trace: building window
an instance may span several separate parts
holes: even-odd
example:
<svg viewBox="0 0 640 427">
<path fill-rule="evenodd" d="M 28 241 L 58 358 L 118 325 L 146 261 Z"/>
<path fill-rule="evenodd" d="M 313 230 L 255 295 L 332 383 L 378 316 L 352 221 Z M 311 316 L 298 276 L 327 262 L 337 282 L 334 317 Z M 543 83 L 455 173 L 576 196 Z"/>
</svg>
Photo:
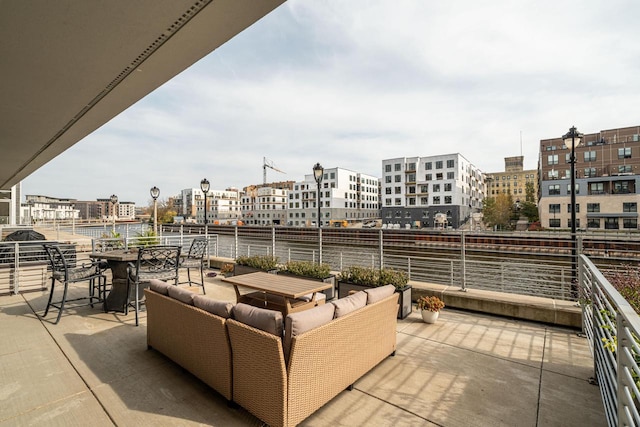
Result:
<svg viewBox="0 0 640 427">
<path fill-rule="evenodd" d="M 625 148 L 619 148 L 618 151 L 618 158 L 621 159 L 631 158 L 631 147 L 627 147 Z"/>
<path fill-rule="evenodd" d="M 395 175 L 394 177 L 394 181 L 397 182 L 401 182 L 401 175 Z"/>
<path fill-rule="evenodd" d="M 395 194 L 401 194 L 401 188 L 400 186 L 396 186 L 395 189 Z"/>
<path fill-rule="evenodd" d="M 597 157 L 596 154 L 598 153 L 595 151 L 587 151 L 585 152 L 584 153 L 584 160 L 585 162 L 596 161 Z"/>
<path fill-rule="evenodd" d="M 391 218 L 392 217 L 392 213 L 389 209 L 385 214 L 386 219 L 387 218 Z"/>
<path fill-rule="evenodd" d="M 567 219 L 567 228 L 571 228 L 571 218 Z M 580 219 L 578 218 L 576 218 L 576 228 L 579 228 L 580 226 Z"/>
<path fill-rule="evenodd" d="M 558 163 L 558 155 L 556 154 L 552 154 L 554 155 L 548 155 L 548 165 L 557 165 Z"/>
<path fill-rule="evenodd" d="M 421 185 L 420 189 L 421 193 L 428 193 L 428 184 L 424 185 Z"/>
<path fill-rule="evenodd" d="M 575 186 L 575 194 L 580 194 L 579 191 L 579 184 L 576 183 Z M 567 184 L 567 188 L 566 191 L 568 195 L 571 193 L 571 185 L 569 184 Z"/>
<path fill-rule="evenodd" d="M 427 181 L 433 180 L 432 179 L 432 174 L 426 174 L 425 179 Z"/>
<path fill-rule="evenodd" d="M 627 213 L 630 212 L 637 212 L 637 203 L 635 202 L 627 202 L 623 203 L 623 212 Z"/>
<path fill-rule="evenodd" d="M 400 198 L 396 198 L 395 200 L 395 204 L 396 206 L 400 206 L 402 205 L 401 200 Z"/>
<path fill-rule="evenodd" d="M 560 219 L 551 218 L 550 220 L 549 218 L 549 227 L 552 228 L 559 228 L 560 226 Z"/>
<path fill-rule="evenodd" d="M 587 228 L 600 228 L 600 219 L 598 218 L 588 218 L 587 221 Z"/>
<path fill-rule="evenodd" d="M 391 183 L 392 181 L 392 177 L 390 175 L 386 175 L 388 176 L 385 176 L 385 183 Z"/>
<path fill-rule="evenodd" d="M 417 170 L 416 169 L 416 164 L 414 163 L 408 163 L 408 170 L 413 171 Z"/>
<path fill-rule="evenodd" d="M 452 190 L 452 184 L 450 183 L 445 183 L 444 186 L 444 191 L 447 192 L 451 192 Z"/>
<path fill-rule="evenodd" d="M 567 204 L 567 213 L 571 213 L 571 204 Z M 576 204 L 576 213 L 579 213 L 580 211 L 580 204 Z"/>
<path fill-rule="evenodd" d="M 407 179 L 408 182 L 415 182 L 416 180 L 416 174 L 414 173 L 410 173 L 412 174 L 408 174 Z"/>
<path fill-rule="evenodd" d="M 392 194 L 392 190 L 391 187 L 386 187 L 385 190 L 385 194 Z"/>
<path fill-rule="evenodd" d="M 613 218 L 605 218 L 605 229 L 619 229 L 619 222 L 617 217 Z"/>
<path fill-rule="evenodd" d="M 437 173 L 436 176 L 436 180 L 443 180 L 443 174 L 441 173 Z"/>
<path fill-rule="evenodd" d="M 447 160 L 447 168 L 454 168 L 454 160 Z"/>
<path fill-rule="evenodd" d="M 636 229 L 638 228 L 637 223 L 637 219 L 635 218 L 624 218 L 623 221 L 623 228 L 628 229 Z"/>
<path fill-rule="evenodd" d="M 421 205 L 427 205 L 428 203 L 428 197 L 421 197 L 420 200 Z"/>
<path fill-rule="evenodd" d="M 435 205 L 439 205 L 440 203 L 440 196 L 434 196 L 433 199 L 433 204 Z"/>
<path fill-rule="evenodd" d="M 590 194 L 604 194 L 604 184 L 602 183 L 590 183 L 589 186 L 590 190 Z"/>
<path fill-rule="evenodd" d="M 548 172 L 548 178 L 551 179 L 558 179 L 559 174 L 557 170 L 553 170 L 552 168 L 552 170 Z"/>
<path fill-rule="evenodd" d="M 630 165 L 619 165 L 618 168 L 618 173 L 622 174 L 625 173 L 632 173 L 632 166 Z"/>
<path fill-rule="evenodd" d="M 426 162 L 425 165 L 425 169 L 428 170 L 432 170 L 432 162 Z"/>
<path fill-rule="evenodd" d="M 416 204 L 416 199 L 412 197 L 413 198 L 409 198 L 409 205 L 411 206 L 415 206 Z"/>
<path fill-rule="evenodd" d="M 395 171 L 399 171 L 403 170 L 401 168 L 401 164 L 397 163 L 395 164 L 394 165 L 394 169 Z"/>
<path fill-rule="evenodd" d="M 599 213 L 600 211 L 600 204 L 598 203 L 587 203 L 587 212 L 590 213 Z"/>
<path fill-rule="evenodd" d="M 416 187 L 415 186 L 412 186 L 408 187 L 408 193 L 411 194 L 415 194 L 416 190 Z"/>
<path fill-rule="evenodd" d="M 433 187 L 433 192 L 440 192 L 440 184 L 434 184 Z"/>
<path fill-rule="evenodd" d="M 584 171 L 584 177 L 588 178 L 592 177 L 596 177 L 596 168 L 585 168 Z"/>
<path fill-rule="evenodd" d="M 549 207 L 549 213 L 560 213 L 560 204 L 550 204 Z"/>
<path fill-rule="evenodd" d="M 444 199 L 444 203 L 447 204 L 452 204 L 452 197 L 450 196 L 445 196 Z"/>
<path fill-rule="evenodd" d="M 435 168 L 438 169 L 442 169 L 443 167 L 443 161 L 436 161 L 435 164 Z"/>
<path fill-rule="evenodd" d="M 560 184 L 549 185 L 549 195 L 560 195 Z"/>
<path fill-rule="evenodd" d="M 451 180 L 455 178 L 455 173 L 453 172 L 447 172 L 447 179 L 451 179 Z"/>
<path fill-rule="evenodd" d="M 613 193 L 616 194 L 628 194 L 630 193 L 629 186 L 629 182 L 625 181 L 623 182 L 615 182 L 614 185 Z"/>
<path fill-rule="evenodd" d="M 391 166 L 392 165 L 389 164 L 385 165 L 385 172 L 391 172 Z"/>
</svg>

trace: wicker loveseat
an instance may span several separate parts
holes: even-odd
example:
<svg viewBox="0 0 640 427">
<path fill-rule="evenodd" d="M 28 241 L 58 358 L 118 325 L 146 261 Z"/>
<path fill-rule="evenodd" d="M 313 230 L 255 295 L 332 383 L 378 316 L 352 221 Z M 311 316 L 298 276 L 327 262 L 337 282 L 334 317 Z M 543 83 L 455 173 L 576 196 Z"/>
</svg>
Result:
<svg viewBox="0 0 640 427">
<path fill-rule="evenodd" d="M 274 311 L 275 321 L 287 332 L 282 335 L 271 333 L 241 321 L 243 304 L 237 304 L 232 310 L 231 319 L 216 315 L 194 306 L 186 293 L 183 302 L 168 295 L 162 295 L 151 286 L 147 291 L 147 315 L 148 345 L 161 352 L 201 379 L 228 399 L 232 400 L 271 426 L 295 426 L 344 390 L 351 387 L 357 380 L 387 357 L 395 353 L 398 297 L 392 288 L 389 293 L 361 293 L 278 319 L 281 313 Z M 315 328 L 295 331 L 302 320 L 308 322 L 315 315 L 314 311 L 330 319 Z M 198 318 L 207 323 L 199 324 Z"/>
</svg>

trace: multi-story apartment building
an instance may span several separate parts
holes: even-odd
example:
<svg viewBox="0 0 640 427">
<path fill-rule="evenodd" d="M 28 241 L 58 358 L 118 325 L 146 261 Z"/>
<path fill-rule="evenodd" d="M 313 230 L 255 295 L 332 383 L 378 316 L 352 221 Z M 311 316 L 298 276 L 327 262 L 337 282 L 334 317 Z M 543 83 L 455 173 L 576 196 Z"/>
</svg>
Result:
<svg viewBox="0 0 640 427">
<path fill-rule="evenodd" d="M 245 187 L 241 199 L 241 206 L 243 222 L 247 225 L 258 225 L 263 226 L 282 225 L 286 224 L 287 203 L 289 190 L 294 184 L 293 180 L 282 183 L 276 183 Z"/>
<path fill-rule="evenodd" d="M 122 201 L 124 202 L 118 202 L 117 206 L 118 218 L 120 220 L 134 220 L 136 217 L 136 207 L 134 202 Z"/>
<path fill-rule="evenodd" d="M 15 225 L 21 223 L 28 223 L 29 221 L 22 215 L 20 202 L 21 196 L 21 183 L 19 183 L 8 189 L 0 189 L 0 225 Z"/>
<path fill-rule="evenodd" d="M 207 209 L 207 224 L 235 224 L 242 216 L 241 205 L 240 201 L 241 193 L 238 189 L 233 188 L 229 188 L 225 190 L 212 190 L 207 193 L 206 209 Z M 197 223 L 204 223 L 204 214 L 205 210 L 204 193 L 201 192 L 201 196 L 196 196 L 195 200 L 197 209 L 196 216 Z"/>
<path fill-rule="evenodd" d="M 382 160 L 382 175 L 381 194 L 382 204 L 381 213 L 383 226 L 396 225 L 403 227 L 434 227 L 446 225 L 457 228 L 474 212 L 481 211 L 486 190 L 484 174 L 460 154 L 452 154 L 423 157 L 405 157 Z M 440 218 L 446 218 L 446 223 L 441 222 Z"/>
<path fill-rule="evenodd" d="M 495 197 L 499 194 L 511 194 L 513 198 L 514 202 L 526 200 L 526 187 L 528 183 L 533 187 L 534 195 L 533 203 L 537 203 L 538 197 L 538 170 L 524 170 L 524 156 L 515 156 L 513 157 L 505 157 L 505 168 L 504 172 L 492 172 L 486 174 L 486 179 L 487 197 Z"/>
<path fill-rule="evenodd" d="M 79 219 L 79 210 L 75 208 L 76 200 L 74 199 L 58 198 L 39 195 L 25 195 L 26 203 L 22 203 L 21 210 L 22 223 L 34 223 L 38 221 L 64 220 Z"/>
<path fill-rule="evenodd" d="M 181 200 L 179 205 L 181 209 L 176 212 L 186 218 L 196 218 L 198 210 L 198 205 L 197 201 L 203 201 L 203 192 L 198 188 L 188 188 L 182 190 L 177 198 Z"/>
<path fill-rule="evenodd" d="M 320 225 L 329 226 L 331 220 L 340 220 L 355 221 L 379 217 L 378 198 L 379 179 L 373 176 L 337 167 L 324 170 L 319 199 L 321 212 Z M 292 226 L 317 226 L 317 219 L 318 205 L 317 184 L 314 178 L 313 174 L 305 175 L 304 181 L 295 183 L 293 190 L 289 192 L 288 216 L 287 225 Z"/>
<path fill-rule="evenodd" d="M 575 150 L 576 227 L 580 229 L 615 229 L 638 230 L 638 211 L 640 183 L 640 126 L 599 131 L 598 133 L 585 134 L 580 145 Z M 540 140 L 540 157 L 539 161 L 540 187 L 539 212 L 542 226 L 553 228 L 571 228 L 570 150 L 564 146 L 562 138 Z"/>
</svg>

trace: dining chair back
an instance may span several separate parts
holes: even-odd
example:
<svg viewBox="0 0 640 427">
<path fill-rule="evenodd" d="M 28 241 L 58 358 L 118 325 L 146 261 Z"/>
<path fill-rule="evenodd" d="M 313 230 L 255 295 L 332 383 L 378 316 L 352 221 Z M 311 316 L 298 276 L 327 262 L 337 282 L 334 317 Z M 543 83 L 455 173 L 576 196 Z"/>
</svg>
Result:
<svg viewBox="0 0 640 427">
<path fill-rule="evenodd" d="M 207 252 L 207 239 L 204 237 L 197 237 L 192 240 L 188 254 L 180 259 L 180 269 L 186 269 L 187 275 L 187 281 L 179 283 L 183 284 L 187 283 L 191 286 L 196 285 L 202 287 L 203 294 L 206 294 L 204 283 L 204 266 L 205 256 Z M 192 280 L 190 273 L 190 269 L 199 269 L 201 278 L 200 282 Z"/>
</svg>

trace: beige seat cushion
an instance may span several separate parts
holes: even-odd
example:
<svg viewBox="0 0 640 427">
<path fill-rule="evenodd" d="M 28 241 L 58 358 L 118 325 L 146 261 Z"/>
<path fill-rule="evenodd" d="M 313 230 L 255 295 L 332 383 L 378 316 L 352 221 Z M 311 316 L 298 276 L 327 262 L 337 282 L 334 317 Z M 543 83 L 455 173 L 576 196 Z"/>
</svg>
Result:
<svg viewBox="0 0 640 427">
<path fill-rule="evenodd" d="M 196 294 L 193 299 L 194 306 L 221 317 L 226 318 L 230 318 L 233 306 L 231 302 L 215 300 L 204 295 L 200 295 Z"/>
<path fill-rule="evenodd" d="M 256 307 L 242 303 L 238 303 L 233 308 L 232 313 L 234 319 L 245 324 L 280 337 L 283 335 L 283 317 L 281 311 L 270 310 Z"/>
<path fill-rule="evenodd" d="M 331 302 L 335 307 L 335 313 L 334 317 L 338 318 L 356 310 L 365 306 L 367 302 L 367 293 L 363 291 L 359 291 L 347 297 L 342 298 Z"/>
<path fill-rule="evenodd" d="M 311 309 L 287 315 L 285 322 L 285 332 L 283 346 L 285 358 L 288 361 L 292 339 L 296 336 L 330 322 L 334 316 L 335 306 L 331 304 L 324 304 Z"/>
<path fill-rule="evenodd" d="M 169 284 L 168 283 L 158 279 L 153 279 L 149 281 L 149 287 L 154 291 L 164 295 L 168 295 L 168 291 L 169 287 L 174 286 Z"/>
<path fill-rule="evenodd" d="M 384 285 L 386 286 L 374 287 L 376 288 L 364 289 L 367 294 L 367 304 L 372 304 L 390 296 L 395 292 L 395 285 Z"/>
<path fill-rule="evenodd" d="M 187 304 L 192 305 L 194 304 L 194 297 L 197 295 L 192 292 L 183 288 L 176 286 L 170 285 L 168 289 L 168 296 L 175 299 Z"/>
</svg>

